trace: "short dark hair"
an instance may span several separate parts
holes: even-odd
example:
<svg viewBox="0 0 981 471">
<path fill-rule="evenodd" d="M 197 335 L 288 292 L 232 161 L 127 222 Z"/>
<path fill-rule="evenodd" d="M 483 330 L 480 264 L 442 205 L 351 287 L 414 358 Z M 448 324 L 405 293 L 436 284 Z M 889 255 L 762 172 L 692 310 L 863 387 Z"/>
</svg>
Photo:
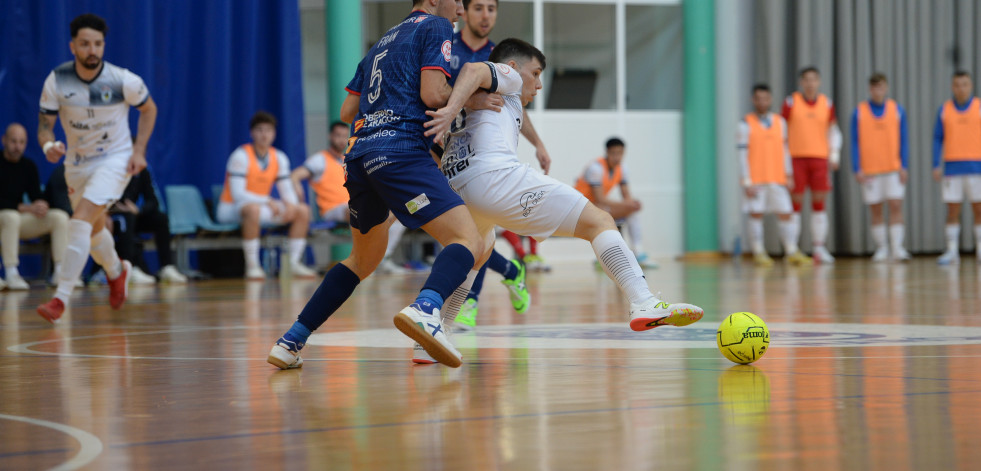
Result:
<svg viewBox="0 0 981 471">
<path fill-rule="evenodd" d="M 966 70 L 961 69 L 956 71 L 955 71 L 952 78 L 957 79 L 955 78 L 964 77 L 971 78 L 971 77 L 970 73 Z"/>
<path fill-rule="evenodd" d="M 764 83 L 758 83 L 753 86 L 752 91 L 753 95 L 757 92 L 761 91 L 769 93 L 771 92 L 771 90 L 768 84 Z"/>
<path fill-rule="evenodd" d="M 869 77 L 869 85 L 876 85 L 880 83 L 888 83 L 886 75 L 882 73 L 875 73 Z"/>
<path fill-rule="evenodd" d="M 625 144 L 623 140 L 617 137 L 610 137 L 606 142 L 605 146 L 607 150 L 613 147 L 625 147 Z"/>
<path fill-rule="evenodd" d="M 349 126 L 348 124 L 341 121 L 335 121 L 330 124 L 329 129 L 330 132 L 333 132 L 336 127 L 342 127 L 346 129 L 347 130 L 349 130 Z"/>
<path fill-rule="evenodd" d="M 80 29 L 87 28 L 101 32 L 105 38 L 108 30 L 108 27 L 104 19 L 92 13 L 87 13 L 79 16 L 72 20 L 70 24 L 70 32 L 73 39 L 77 36 Z"/>
<path fill-rule="evenodd" d="M 258 125 L 267 123 L 272 125 L 275 128 L 277 125 L 277 121 L 274 115 L 268 112 L 260 110 L 255 113 L 250 120 L 249 127 L 250 130 L 254 129 Z"/>
<path fill-rule="evenodd" d="M 497 63 L 503 63 L 508 60 L 519 59 L 529 59 L 534 58 L 538 60 L 544 70 L 546 66 L 546 60 L 544 54 L 537 48 L 531 44 L 522 40 L 515 38 L 507 38 L 496 45 L 493 49 L 488 60 Z"/>
<path fill-rule="evenodd" d="M 812 72 L 820 76 L 820 73 L 817 67 L 813 66 L 808 66 L 802 69 L 801 69 L 799 73 L 799 77 L 801 78 L 806 74 Z"/>
<path fill-rule="evenodd" d="M 472 0 L 463 0 L 463 5 L 465 10 L 469 10 L 469 6 L 472 2 Z M 494 0 L 495 5 L 499 5 L 499 1 L 498 0 Z"/>
</svg>

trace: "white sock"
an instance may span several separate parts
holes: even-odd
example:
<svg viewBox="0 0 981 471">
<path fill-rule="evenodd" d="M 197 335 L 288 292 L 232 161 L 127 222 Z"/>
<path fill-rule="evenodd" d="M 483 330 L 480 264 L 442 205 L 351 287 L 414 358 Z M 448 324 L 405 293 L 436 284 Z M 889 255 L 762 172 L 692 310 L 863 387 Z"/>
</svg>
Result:
<svg viewBox="0 0 981 471">
<path fill-rule="evenodd" d="M 981 224 L 974 226 L 974 230 L 976 247 L 981 248 Z M 981 250 L 979 250 L 979 255 L 981 255 Z"/>
<path fill-rule="evenodd" d="M 406 227 L 398 221 L 396 220 L 390 227 L 388 231 L 388 243 L 385 254 L 385 257 L 390 257 L 399 244 L 400 240 L 406 229 Z"/>
<path fill-rule="evenodd" d="M 871 234 L 877 250 L 886 247 L 886 228 L 884 224 L 877 224 L 871 226 Z"/>
<path fill-rule="evenodd" d="M 254 268 L 260 266 L 259 255 L 260 243 L 258 238 L 254 239 L 243 240 L 242 244 L 245 260 L 246 268 Z"/>
<path fill-rule="evenodd" d="M 631 239 L 631 249 L 637 256 L 643 253 L 642 243 L 643 241 L 641 219 L 638 211 L 634 213 L 626 218 L 627 231 Z"/>
<path fill-rule="evenodd" d="M 826 211 L 814 211 L 811 219 L 813 244 L 816 246 L 824 246 L 827 238 L 828 230 L 828 219 Z"/>
<path fill-rule="evenodd" d="M 289 238 L 289 255 L 291 263 L 295 264 L 299 264 L 304 254 L 307 242 L 305 238 Z"/>
<path fill-rule="evenodd" d="M 945 230 L 946 239 L 947 245 L 947 252 L 959 252 L 959 248 L 960 224 L 954 224 L 952 225 L 946 225 Z"/>
<path fill-rule="evenodd" d="M 797 218 L 791 217 L 791 219 L 786 221 L 780 221 L 779 225 L 782 242 L 786 255 L 797 253 L 800 250 L 797 243 L 799 231 L 799 217 Z"/>
<path fill-rule="evenodd" d="M 79 277 L 89 256 L 91 245 L 91 237 L 92 225 L 84 220 L 72 219 L 69 223 L 68 243 L 66 249 L 58 276 L 58 284 L 55 296 L 67 305 L 71 294 L 75 286 L 75 282 Z"/>
<path fill-rule="evenodd" d="M 447 334 L 449 333 L 449 328 L 454 322 L 472 287 L 479 270 L 472 269 L 466 278 L 449 297 L 444 303 L 443 307 L 440 312 L 441 313 L 442 323 Z"/>
<path fill-rule="evenodd" d="M 628 247 L 621 234 L 615 230 L 607 230 L 597 235 L 591 242 L 595 254 L 607 275 L 618 284 L 631 303 L 639 304 L 653 297 L 644 277 L 643 272 L 637 261 L 635 256 Z"/>
<path fill-rule="evenodd" d="M 4 269 L 5 267 L 6 278 L 9 279 L 19 276 L 18 265 L 5 264 Z"/>
<path fill-rule="evenodd" d="M 890 240 L 893 252 L 897 252 L 903 248 L 904 244 L 905 228 L 903 224 L 893 224 L 889 226 Z"/>
<path fill-rule="evenodd" d="M 114 246 L 114 239 L 107 229 L 104 228 L 91 238 L 91 256 L 96 263 L 103 267 L 106 273 L 107 279 L 112 280 L 120 276 L 122 269 L 122 265 Z"/>
<path fill-rule="evenodd" d="M 751 249 L 755 255 L 761 254 L 765 253 L 763 237 L 764 231 L 762 218 L 756 218 L 750 217 L 748 223 L 748 233 Z"/>
</svg>

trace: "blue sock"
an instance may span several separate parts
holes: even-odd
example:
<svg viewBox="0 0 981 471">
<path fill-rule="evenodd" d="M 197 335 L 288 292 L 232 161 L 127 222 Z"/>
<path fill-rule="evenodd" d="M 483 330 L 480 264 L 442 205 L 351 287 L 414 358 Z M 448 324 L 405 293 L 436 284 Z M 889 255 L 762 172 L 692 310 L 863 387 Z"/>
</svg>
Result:
<svg viewBox="0 0 981 471">
<path fill-rule="evenodd" d="M 483 265 L 478 272 L 475 278 L 469 294 L 468 295 L 468 299 L 472 299 L 475 301 L 477 301 L 481 292 L 485 274 L 487 270 L 489 262 Z"/>
<path fill-rule="evenodd" d="M 450 244 L 441 251 L 434 261 L 431 272 L 425 283 L 417 301 L 427 301 L 441 307 L 443 303 L 467 277 L 475 262 L 473 255 L 466 247 L 460 244 Z"/>
<path fill-rule="evenodd" d="M 429 289 L 422 289 L 416 299 L 415 303 L 420 304 L 421 307 L 430 308 L 442 309 L 445 300 L 436 291 Z M 428 309 L 428 313 L 432 311 L 432 309 Z M 429 306 L 425 304 L 429 302 Z"/>
<path fill-rule="evenodd" d="M 328 271 L 318 288 L 304 307 L 296 321 L 308 330 L 308 334 L 318 328 L 349 298 L 360 281 L 359 277 L 342 263 L 338 263 Z"/>
<path fill-rule="evenodd" d="M 518 274 L 518 271 L 515 265 L 495 250 L 491 254 L 486 265 L 488 267 L 496 272 L 500 273 L 505 279 L 512 280 L 516 278 Z"/>
<path fill-rule="evenodd" d="M 311 333 L 311 330 L 298 321 L 296 321 L 287 332 L 283 335 L 283 339 L 294 343 L 297 351 L 302 349 Z"/>
</svg>

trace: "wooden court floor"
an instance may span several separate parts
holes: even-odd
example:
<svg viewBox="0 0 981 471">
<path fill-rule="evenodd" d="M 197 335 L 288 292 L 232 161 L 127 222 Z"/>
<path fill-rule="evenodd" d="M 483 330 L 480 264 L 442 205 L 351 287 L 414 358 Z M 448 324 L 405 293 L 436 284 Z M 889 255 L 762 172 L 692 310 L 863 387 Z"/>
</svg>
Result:
<svg viewBox="0 0 981 471">
<path fill-rule="evenodd" d="M 287 328 L 318 282 L 254 283 L 232 280 L 132 289 L 126 307 L 117 313 L 105 306 L 106 287 L 82 289 L 65 320 L 53 328 L 34 314 L 34 306 L 52 294 L 40 287 L 26 293 L 0 292 L 0 470 L 69 469 L 594 470 L 690 469 L 695 470 L 981 470 L 981 265 L 969 256 L 957 267 L 942 268 L 924 256 L 906 264 L 873 264 L 863 259 L 843 259 L 831 267 L 761 269 L 733 262 L 669 263 L 647 273 L 649 283 L 671 300 L 686 300 L 706 307 L 706 319 L 687 328 L 665 327 L 642 333 L 628 331 L 626 305 L 615 286 L 587 263 L 565 264 L 529 280 L 534 302 L 526 316 L 513 313 L 495 274 L 488 274 L 476 332 L 454 337 L 464 355 L 463 368 L 411 365 L 409 342 L 393 328 L 391 317 L 410 300 L 425 276 L 381 276 L 365 281 L 354 296 L 307 345 L 303 369 L 280 372 L 263 361 L 273 341 Z M 755 311 L 771 325 L 771 350 L 753 366 L 733 366 L 715 350 L 715 331 L 721 318 L 733 311 Z"/>
</svg>

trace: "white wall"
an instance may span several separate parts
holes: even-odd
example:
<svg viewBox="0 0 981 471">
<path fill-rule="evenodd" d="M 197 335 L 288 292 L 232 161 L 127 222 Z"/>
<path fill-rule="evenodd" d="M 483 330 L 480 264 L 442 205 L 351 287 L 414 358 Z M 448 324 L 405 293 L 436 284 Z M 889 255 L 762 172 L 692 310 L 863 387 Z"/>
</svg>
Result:
<svg viewBox="0 0 981 471">
<path fill-rule="evenodd" d="M 624 113 L 593 111 L 530 111 L 530 119 L 544 141 L 553 161 L 550 175 L 565 183 L 572 184 L 588 163 L 603 154 L 605 142 L 611 136 L 621 137 L 627 144 L 625 162 L 631 172 L 629 176 L 632 193 L 643 203 L 642 217 L 644 224 L 644 248 L 651 257 L 673 257 L 683 253 L 684 240 L 683 225 L 682 144 L 682 113 L 674 111 L 633 111 Z M 553 239 L 540 246 L 542 255 L 548 259 L 565 260 L 591 259 L 594 255 L 584 242 Z M 522 137 L 519 146 L 519 158 L 537 167 L 533 147 Z"/>
</svg>

